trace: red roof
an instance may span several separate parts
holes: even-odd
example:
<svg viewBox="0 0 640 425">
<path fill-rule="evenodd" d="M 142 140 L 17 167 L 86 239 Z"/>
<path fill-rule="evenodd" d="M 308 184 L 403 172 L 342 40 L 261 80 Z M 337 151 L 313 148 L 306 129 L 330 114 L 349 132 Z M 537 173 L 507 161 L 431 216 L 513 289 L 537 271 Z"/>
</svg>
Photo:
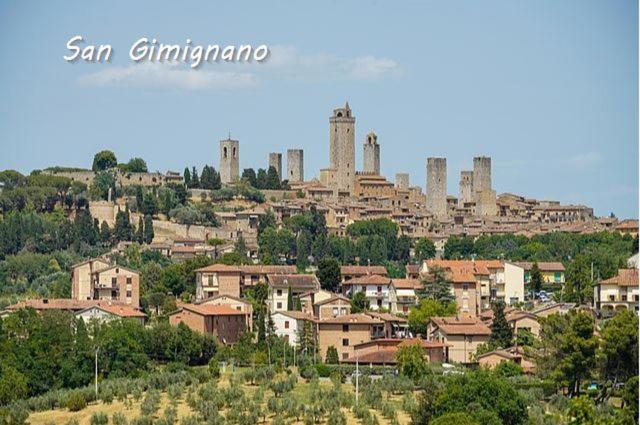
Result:
<svg viewBox="0 0 640 425">
<path fill-rule="evenodd" d="M 385 276 L 387 275 L 387 269 L 383 266 L 341 266 L 340 269 L 341 275 L 367 275 L 367 274 L 371 275 L 375 274 Z"/>
<path fill-rule="evenodd" d="M 221 272 L 236 273 L 240 273 L 240 269 L 238 268 L 239 267 L 222 264 L 213 264 L 208 266 L 197 269 L 195 269 L 195 272 Z"/>
<path fill-rule="evenodd" d="M 630 286 L 638 286 L 639 282 L 638 269 L 619 269 L 617 275 L 611 278 L 604 280 L 599 283 L 602 285 L 607 285 Z"/>
<path fill-rule="evenodd" d="M 490 335 L 492 330 L 478 319 L 474 318 L 444 317 L 432 317 L 431 322 L 444 332 L 450 335 Z"/>
<path fill-rule="evenodd" d="M 240 311 L 224 305 L 198 304 L 183 304 L 182 309 L 188 310 L 200 315 L 207 316 L 219 316 L 242 315 L 246 315 L 246 312 Z"/>
<path fill-rule="evenodd" d="M 376 274 L 371 275 L 365 275 L 353 278 L 342 283 L 342 285 L 387 285 L 391 283 L 391 279 L 389 277 L 383 276 Z"/>
</svg>

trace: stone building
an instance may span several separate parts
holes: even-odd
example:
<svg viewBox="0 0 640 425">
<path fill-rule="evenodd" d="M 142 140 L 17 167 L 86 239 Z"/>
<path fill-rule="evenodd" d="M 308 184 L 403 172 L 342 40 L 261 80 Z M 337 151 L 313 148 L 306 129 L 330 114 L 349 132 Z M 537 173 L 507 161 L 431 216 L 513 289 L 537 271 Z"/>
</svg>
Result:
<svg viewBox="0 0 640 425">
<path fill-rule="evenodd" d="M 288 172 L 287 177 L 289 182 L 300 182 L 304 181 L 304 158 L 302 149 L 289 149 L 287 152 L 287 164 Z"/>
<path fill-rule="evenodd" d="M 228 138 L 220 141 L 220 174 L 222 184 L 227 184 L 235 182 L 239 180 L 239 141 Z"/>
<path fill-rule="evenodd" d="M 377 142 L 377 136 L 374 132 L 370 132 L 366 137 L 365 142 L 363 146 L 363 171 L 366 173 L 371 173 L 376 175 L 380 175 L 380 146 Z"/>
<path fill-rule="evenodd" d="M 330 161 L 328 174 L 331 175 L 330 169 L 335 171 L 335 178 L 331 179 L 329 186 L 340 191 L 346 191 L 351 192 L 355 184 L 355 119 L 347 102 L 344 108 L 335 109 L 330 120 L 330 132 L 329 136 L 330 146 Z"/>
<path fill-rule="evenodd" d="M 479 156 L 481 157 L 474 157 L 473 163 L 472 191 L 476 205 L 476 215 L 483 216 L 497 216 L 496 192 L 491 187 L 491 157 Z"/>
<path fill-rule="evenodd" d="M 409 188 L 409 174 L 407 173 L 396 173 L 395 179 L 395 183 L 396 189 L 403 190 L 408 190 Z"/>
<path fill-rule="evenodd" d="M 459 207 L 463 208 L 465 203 L 473 202 L 474 199 L 473 194 L 473 171 L 461 171 L 459 187 Z"/>
<path fill-rule="evenodd" d="M 446 158 L 429 157 L 427 160 L 427 179 L 426 183 L 427 201 L 427 208 L 437 217 L 447 217 L 446 170 Z"/>
<path fill-rule="evenodd" d="M 274 167 L 277 172 L 280 179 L 282 179 L 282 154 L 280 153 L 269 153 L 268 162 L 268 167 Z"/>
</svg>

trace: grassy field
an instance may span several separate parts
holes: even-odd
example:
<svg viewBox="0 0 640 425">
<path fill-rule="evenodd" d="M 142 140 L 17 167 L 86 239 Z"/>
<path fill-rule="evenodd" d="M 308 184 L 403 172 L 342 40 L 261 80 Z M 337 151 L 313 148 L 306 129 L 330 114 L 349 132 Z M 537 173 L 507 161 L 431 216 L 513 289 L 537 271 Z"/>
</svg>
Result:
<svg viewBox="0 0 640 425">
<path fill-rule="evenodd" d="M 32 425 L 64 424 L 73 419 L 77 420 L 81 425 L 90 424 L 92 413 L 103 412 L 109 416 L 109 422 L 112 423 L 112 415 L 117 412 L 123 413 L 129 421 L 139 416 L 141 401 L 134 401 L 130 395 L 127 402 L 117 401 L 107 404 L 100 402 L 88 404 L 87 407 L 77 412 L 72 412 L 67 409 L 59 409 L 33 413 L 28 417 L 28 423 Z M 309 400 L 312 384 L 300 379 L 292 391 L 295 398 L 304 404 Z M 393 396 L 389 398 L 384 398 L 394 405 L 397 415 L 398 423 L 407 425 L 410 421 L 409 416 L 402 409 L 402 401 L 400 396 Z M 175 405 L 179 424 L 180 419 L 195 414 L 186 401 L 185 393 Z M 160 408 L 153 417 L 157 419 L 162 417 L 166 408 L 171 405 L 167 393 L 162 393 Z M 361 423 L 349 409 L 340 408 L 345 413 L 348 425 L 353 425 Z M 241 387 L 245 394 L 250 397 L 258 390 L 258 386 L 242 384 Z M 383 417 L 380 411 L 371 409 L 380 424 L 390 424 L 388 420 Z M 229 385 L 229 376 L 223 376 L 218 382 L 218 387 L 222 388 Z M 343 391 L 355 394 L 354 387 L 348 383 L 342 385 Z M 331 388 L 333 384 L 327 380 L 318 382 L 320 386 L 327 389 Z M 265 402 L 261 405 L 266 412 L 266 401 L 273 393 L 267 389 L 264 394 Z M 265 423 L 272 423 L 275 418 L 273 414 L 267 414 Z M 288 421 L 287 423 L 303 424 L 301 417 L 300 421 Z M 226 415 L 226 409 L 220 412 Z"/>
</svg>

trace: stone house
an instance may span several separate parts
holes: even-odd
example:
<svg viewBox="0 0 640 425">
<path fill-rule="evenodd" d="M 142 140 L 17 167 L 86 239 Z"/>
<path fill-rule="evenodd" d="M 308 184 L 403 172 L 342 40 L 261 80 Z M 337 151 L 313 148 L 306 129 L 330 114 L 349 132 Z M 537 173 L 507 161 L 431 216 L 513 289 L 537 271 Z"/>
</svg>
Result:
<svg viewBox="0 0 640 425">
<path fill-rule="evenodd" d="M 182 322 L 191 329 L 200 333 L 213 335 L 222 343 L 226 345 L 233 345 L 241 334 L 248 329 L 247 326 L 248 321 L 246 317 L 247 313 L 235 309 L 225 305 L 193 304 L 184 304 L 175 312 L 169 316 L 169 323 L 175 326 Z"/>
</svg>

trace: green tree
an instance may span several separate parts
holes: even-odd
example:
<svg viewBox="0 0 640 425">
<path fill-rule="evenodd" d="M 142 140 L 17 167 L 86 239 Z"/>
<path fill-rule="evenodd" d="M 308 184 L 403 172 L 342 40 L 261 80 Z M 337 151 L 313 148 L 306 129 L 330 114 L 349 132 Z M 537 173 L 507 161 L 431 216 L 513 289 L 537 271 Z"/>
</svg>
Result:
<svg viewBox="0 0 640 425">
<path fill-rule="evenodd" d="M 410 378 L 415 382 L 418 382 L 427 371 L 428 367 L 428 362 L 425 356 L 425 352 L 420 343 L 413 343 L 411 344 L 407 344 L 400 347 L 396 354 L 396 358 L 400 373 Z"/>
<path fill-rule="evenodd" d="M 337 350 L 333 345 L 332 345 L 327 348 L 327 351 L 325 357 L 325 363 L 328 364 L 338 364 L 339 362 L 339 358 Z"/>
<path fill-rule="evenodd" d="M 310 234 L 307 230 L 302 230 L 297 237 L 297 241 L 296 246 L 297 246 L 296 263 L 298 270 L 302 272 L 309 266 L 309 257 L 311 256 L 312 248 L 312 238 Z"/>
<path fill-rule="evenodd" d="M 489 341 L 492 344 L 497 347 L 503 348 L 507 348 L 511 346 L 513 342 L 513 330 L 509 324 L 504 313 L 505 305 L 503 301 L 497 300 L 499 301 L 494 302 L 492 307 L 493 313 L 493 320 L 491 326 L 491 335 Z"/>
<path fill-rule="evenodd" d="M 96 172 L 101 171 L 107 170 L 113 168 L 117 166 L 117 159 L 115 155 L 112 151 L 107 150 L 103 150 L 95 154 L 92 166 L 92 170 Z"/>
<path fill-rule="evenodd" d="M 602 328 L 600 346 L 597 354 L 599 367 L 601 375 L 610 386 L 613 387 L 622 382 L 626 382 L 631 378 L 638 375 L 638 333 L 639 323 L 637 314 L 629 310 L 625 310 L 617 313 L 613 318 L 606 321 Z"/>
<path fill-rule="evenodd" d="M 115 187 L 115 178 L 112 172 L 104 170 L 106 171 L 100 171 L 96 173 L 92 182 L 91 186 L 89 190 L 92 199 L 100 200 L 104 200 L 108 199 L 108 195 L 110 188 L 112 192 L 112 199 L 114 199 L 116 194 Z"/>
<path fill-rule="evenodd" d="M 120 210 L 116 213 L 115 225 L 113 233 L 116 240 L 119 241 L 130 241 L 133 239 L 134 231 L 132 224 L 130 222 L 130 215 L 127 207 L 124 211 Z"/>
<path fill-rule="evenodd" d="M 103 221 L 100 227 L 100 241 L 104 244 L 110 244 L 111 240 L 111 231 L 106 221 Z"/>
<path fill-rule="evenodd" d="M 316 275 L 321 284 L 321 288 L 328 291 L 335 292 L 337 289 L 341 279 L 340 266 L 337 260 L 332 257 L 325 257 L 320 260 L 318 264 L 318 268 Z"/>
<path fill-rule="evenodd" d="M 254 169 L 252 168 L 245 168 L 242 173 L 241 178 L 241 179 L 245 181 L 250 185 L 255 188 L 257 188 L 257 177 Z"/>
<path fill-rule="evenodd" d="M 248 250 L 243 236 L 242 235 L 238 235 L 234 245 L 234 251 L 240 255 L 247 256 L 247 252 Z"/>
<path fill-rule="evenodd" d="M 88 210 L 81 210 L 76 213 L 74 221 L 74 234 L 77 241 L 86 243 L 90 245 L 95 245 L 98 239 L 98 235 L 94 226 L 92 217 Z"/>
<path fill-rule="evenodd" d="M 427 331 L 427 327 L 431 317 L 452 316 L 456 314 L 457 310 L 455 302 L 443 303 L 437 300 L 429 299 L 421 299 L 418 304 L 410 310 L 408 318 L 409 327 L 413 333 L 426 335 Z"/>
<path fill-rule="evenodd" d="M 190 180 L 191 184 L 190 188 L 200 188 L 200 179 L 199 179 L 196 167 L 194 166 L 191 173 Z"/>
<path fill-rule="evenodd" d="M 435 258 L 436 252 L 436 248 L 434 243 L 430 239 L 426 238 L 421 238 L 416 242 L 415 247 L 415 260 L 418 264 L 422 264 L 423 260 Z"/>
<path fill-rule="evenodd" d="M 151 216 L 149 215 L 145 215 L 144 220 L 144 241 L 146 244 L 150 244 L 152 242 L 155 235 L 154 232 L 153 224 L 153 220 Z"/>
<path fill-rule="evenodd" d="M 451 282 L 448 278 L 445 269 L 437 266 L 433 266 L 429 268 L 427 276 L 421 281 L 424 289 L 420 294 L 421 298 L 425 298 L 439 301 L 445 304 L 453 303 L 454 299 L 454 295 L 452 289 Z"/>
<path fill-rule="evenodd" d="M 396 244 L 396 248 L 395 252 L 394 259 L 405 264 L 409 262 L 410 256 L 410 252 L 412 243 L 410 237 L 406 235 L 401 235 L 397 240 Z"/>
<path fill-rule="evenodd" d="M 135 157 L 130 159 L 127 163 L 122 165 L 122 169 L 125 171 L 130 172 L 146 173 L 148 170 L 146 162 L 143 158 Z"/>
<path fill-rule="evenodd" d="M 270 166 L 267 172 L 266 185 L 266 189 L 275 190 L 277 190 L 281 188 L 280 178 L 276 169 L 272 166 Z"/>
<path fill-rule="evenodd" d="M 537 262 L 534 263 L 530 271 L 530 284 L 532 289 L 534 293 L 534 299 L 537 294 L 541 291 L 543 283 L 543 276 Z"/>
<path fill-rule="evenodd" d="M 192 187 L 191 186 L 191 175 L 190 171 L 188 167 L 185 167 L 183 174 L 184 185 L 188 188 Z"/>
<path fill-rule="evenodd" d="M 368 310 L 369 306 L 369 302 L 366 297 L 365 293 L 363 291 L 359 291 L 352 295 L 351 304 L 351 313 L 359 313 Z"/>
</svg>

